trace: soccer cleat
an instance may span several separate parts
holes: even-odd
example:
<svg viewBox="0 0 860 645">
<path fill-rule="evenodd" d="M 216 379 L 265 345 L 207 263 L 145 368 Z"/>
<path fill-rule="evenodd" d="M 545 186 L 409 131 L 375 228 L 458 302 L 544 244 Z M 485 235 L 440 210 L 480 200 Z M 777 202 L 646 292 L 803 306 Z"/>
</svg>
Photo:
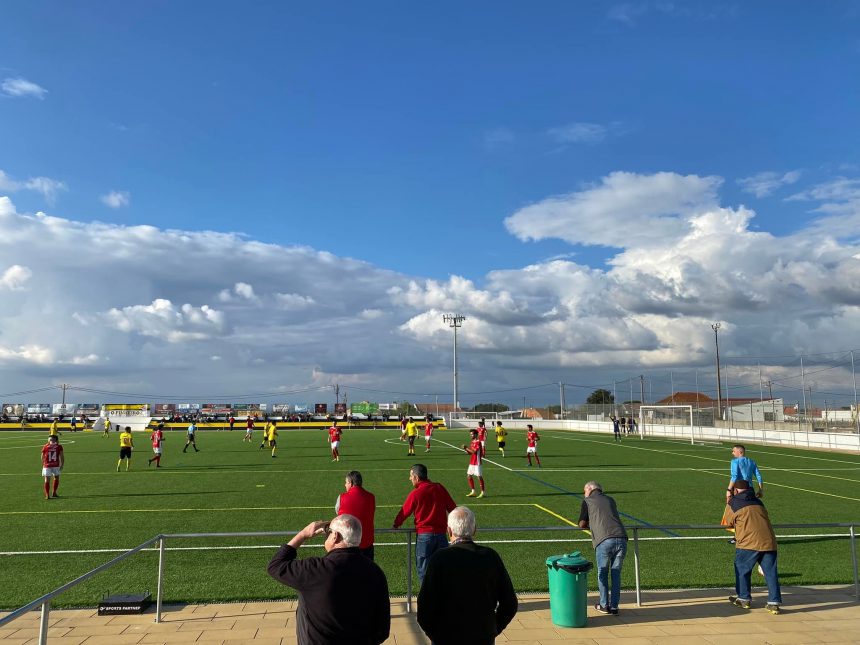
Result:
<svg viewBox="0 0 860 645">
<path fill-rule="evenodd" d="M 729 596 L 729 602 L 735 606 L 739 607 L 743 609 L 751 609 L 751 600 L 747 600 L 741 599 L 735 596 Z"/>
<path fill-rule="evenodd" d="M 734 538 L 732 538 L 728 540 L 728 544 L 732 544 L 732 545 L 736 544 L 736 539 Z"/>
<path fill-rule="evenodd" d="M 605 607 L 599 604 L 595 604 L 597 605 L 594 605 L 594 609 L 599 613 L 607 615 L 611 614 L 611 610 L 607 607 Z"/>
<path fill-rule="evenodd" d="M 617 608 L 610 608 L 610 614 L 614 615 L 618 615 L 619 613 L 619 609 Z"/>
<path fill-rule="evenodd" d="M 465 496 L 470 497 L 475 497 L 476 495 L 475 491 L 473 490 L 472 490 Z"/>
<path fill-rule="evenodd" d="M 771 603 L 769 601 L 766 605 L 766 609 L 772 614 L 776 615 L 780 614 L 780 605 L 776 603 Z"/>
<path fill-rule="evenodd" d="M 276 458 L 276 455 L 271 455 L 272 458 Z"/>
<path fill-rule="evenodd" d="M 57 492 L 53 493 L 52 497 L 54 498 L 58 498 L 59 497 L 57 493 L 55 493 Z"/>
<path fill-rule="evenodd" d="M 485 492 L 483 491 L 481 491 L 481 493 L 477 495 L 477 498 L 483 498 L 485 496 Z"/>
<path fill-rule="evenodd" d="M 120 466 L 117 466 L 116 471 L 119 472 L 120 472 Z"/>
</svg>

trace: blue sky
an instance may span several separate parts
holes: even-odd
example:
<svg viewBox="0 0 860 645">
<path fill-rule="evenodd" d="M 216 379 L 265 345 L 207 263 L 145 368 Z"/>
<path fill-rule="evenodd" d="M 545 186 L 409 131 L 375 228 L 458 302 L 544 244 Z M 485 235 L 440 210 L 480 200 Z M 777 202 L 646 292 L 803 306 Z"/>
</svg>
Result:
<svg viewBox="0 0 860 645">
<path fill-rule="evenodd" d="M 853 3 L 640 2 L 454 3 L 108 3 L 13 2 L 3 5 L 0 34 L 0 105 L 0 193 L 12 198 L 17 216 L 43 211 L 72 222 L 242 234 L 221 252 L 241 254 L 243 240 L 302 247 L 366 263 L 370 273 L 397 277 L 362 300 L 418 283 L 411 296 L 368 305 L 372 320 L 390 320 L 382 343 L 417 349 L 443 342 L 437 331 L 417 330 L 423 317 L 481 300 L 451 286 L 451 276 L 469 281 L 471 290 L 488 292 L 487 307 L 499 306 L 498 290 L 509 289 L 513 309 L 547 321 L 561 304 L 573 318 L 596 313 L 582 298 L 534 304 L 547 290 L 517 291 L 510 280 L 532 265 L 544 273 L 552 257 L 571 261 L 564 269 L 617 283 L 612 267 L 644 273 L 636 253 L 657 255 L 680 248 L 670 239 L 659 252 L 636 241 L 664 229 L 613 202 L 628 189 L 655 201 L 651 214 L 687 223 L 687 201 L 696 202 L 695 215 L 710 207 L 753 212 L 735 227 L 772 236 L 771 246 L 792 248 L 771 266 L 809 256 L 798 239 L 837 245 L 847 265 L 831 267 L 831 282 L 856 272 L 856 179 L 860 174 L 857 83 L 860 72 L 860 12 Z M 802 332 L 787 333 L 779 348 L 765 335 L 780 302 L 769 300 L 754 321 L 748 303 L 690 311 L 688 292 L 671 306 L 619 304 L 608 319 L 640 320 L 658 310 L 669 318 L 726 316 L 728 334 L 737 333 L 738 354 L 850 350 L 851 334 L 805 331 L 822 342 L 806 342 Z M 625 356 L 581 359 L 591 340 L 556 338 L 550 343 L 571 356 L 553 369 L 659 369 L 681 362 L 678 355 L 655 361 L 637 353 L 673 344 L 651 326 Z M 140 299 L 89 304 L 119 311 L 167 298 L 172 304 L 216 307 L 221 288 L 186 285 L 148 274 Z M 797 316 L 854 313 L 857 287 L 829 290 L 793 275 L 776 280 L 805 292 Z M 473 337 L 481 362 L 512 372 L 501 383 L 543 378 L 506 359 L 506 343 Z M 564 220 L 565 233 L 545 228 L 547 201 L 559 196 L 575 204 Z M 327 282 L 308 283 L 273 293 L 325 301 Z M 7 331 L 8 360 L 21 360 L 23 346 L 49 343 Z M 238 283 L 256 286 L 240 266 L 221 280 L 228 292 Z M 222 342 L 240 354 L 235 325 L 225 313 Z M 690 364 L 706 361 L 705 344 L 683 350 Z M 495 321 L 480 310 L 469 313 L 489 325 L 518 326 L 523 320 Z M 0 273 L 18 265 L 33 273 L 33 262 L 9 256 Z M 715 180 L 660 183 L 660 173 Z M 448 378 L 441 366 L 424 387 L 437 389 Z M 56 238 L 47 256 L 77 251 Z M 358 367 L 328 364 L 324 373 L 354 373 Z M 59 265 L 40 286 L 62 284 Z M 450 286 L 437 299 L 427 280 Z M 24 286 L 18 270 L 8 281 L 20 292 Z M 308 370 L 320 357 L 296 356 Z M 714 267 L 687 254 L 700 271 Z M 577 234 L 589 225 L 610 232 Z M 825 214 L 842 218 L 822 226 Z M 106 358 L 105 349 L 86 354 Z"/>
</svg>

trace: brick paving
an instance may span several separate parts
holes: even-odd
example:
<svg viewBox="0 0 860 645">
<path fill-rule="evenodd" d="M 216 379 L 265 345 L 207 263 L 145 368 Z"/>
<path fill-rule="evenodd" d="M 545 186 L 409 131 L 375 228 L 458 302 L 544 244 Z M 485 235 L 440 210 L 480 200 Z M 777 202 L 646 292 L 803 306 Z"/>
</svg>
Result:
<svg viewBox="0 0 860 645">
<path fill-rule="evenodd" d="M 529 645 L 566 643 L 587 645 L 694 644 L 733 645 L 831 643 L 860 643 L 860 606 L 854 598 L 852 585 L 812 587 L 783 587 L 785 606 L 781 615 L 773 616 L 764 609 L 764 595 L 757 588 L 752 611 L 738 609 L 727 603 L 728 590 L 675 590 L 643 593 L 643 607 L 636 608 L 632 593 L 623 593 L 620 616 L 599 615 L 590 607 L 586 627 L 567 629 L 552 625 L 547 595 L 521 595 L 518 615 L 497 641 Z M 52 645 L 99 645 L 196 643 L 210 645 L 291 645 L 295 643 L 295 601 L 166 606 L 162 623 L 153 623 L 153 610 L 141 616 L 97 616 L 95 609 L 51 611 L 48 643 Z M 387 645 L 426 645 L 427 641 L 411 614 L 406 614 L 404 600 L 392 600 L 392 628 Z M 4 645 L 28 645 L 38 643 L 39 612 L 34 612 L 0 629 L 0 638 Z"/>
</svg>

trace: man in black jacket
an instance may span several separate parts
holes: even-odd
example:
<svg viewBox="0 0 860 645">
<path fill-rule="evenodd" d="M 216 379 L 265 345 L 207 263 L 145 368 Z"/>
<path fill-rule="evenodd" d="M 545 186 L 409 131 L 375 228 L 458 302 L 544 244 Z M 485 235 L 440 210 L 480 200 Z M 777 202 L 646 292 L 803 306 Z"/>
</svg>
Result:
<svg viewBox="0 0 860 645">
<path fill-rule="evenodd" d="M 437 551 L 430 559 L 418 599 L 417 622 L 435 645 L 457 644 L 490 645 L 516 615 L 518 603 L 511 580 L 502 560 L 494 550 L 475 544 L 473 538 L 476 529 L 475 516 L 467 507 L 457 507 L 449 514 L 447 532 L 450 539 L 450 547 Z"/>
<path fill-rule="evenodd" d="M 328 522 L 312 522 L 279 550 L 268 565 L 268 573 L 275 579 L 296 589 L 300 595 L 296 618 L 296 632 L 299 645 L 329 644 L 334 645 L 378 645 L 388 639 L 390 628 L 390 604 L 386 577 L 378 566 L 360 553 L 361 523 L 353 515 L 343 514 Z M 297 550 L 308 538 L 325 533 L 325 556 L 297 559 Z"/>
</svg>

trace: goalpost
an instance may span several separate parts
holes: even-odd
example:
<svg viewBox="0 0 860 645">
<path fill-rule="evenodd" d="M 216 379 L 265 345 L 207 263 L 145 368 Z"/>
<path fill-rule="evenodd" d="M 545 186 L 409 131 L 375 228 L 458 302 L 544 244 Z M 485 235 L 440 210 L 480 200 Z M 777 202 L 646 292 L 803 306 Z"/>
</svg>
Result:
<svg viewBox="0 0 860 645">
<path fill-rule="evenodd" d="M 691 444 L 695 444 L 693 417 L 693 405 L 641 405 L 639 409 L 639 419 L 640 439 L 644 440 L 646 432 L 646 423 L 652 426 L 663 425 L 685 425 L 688 429 Z"/>
</svg>

